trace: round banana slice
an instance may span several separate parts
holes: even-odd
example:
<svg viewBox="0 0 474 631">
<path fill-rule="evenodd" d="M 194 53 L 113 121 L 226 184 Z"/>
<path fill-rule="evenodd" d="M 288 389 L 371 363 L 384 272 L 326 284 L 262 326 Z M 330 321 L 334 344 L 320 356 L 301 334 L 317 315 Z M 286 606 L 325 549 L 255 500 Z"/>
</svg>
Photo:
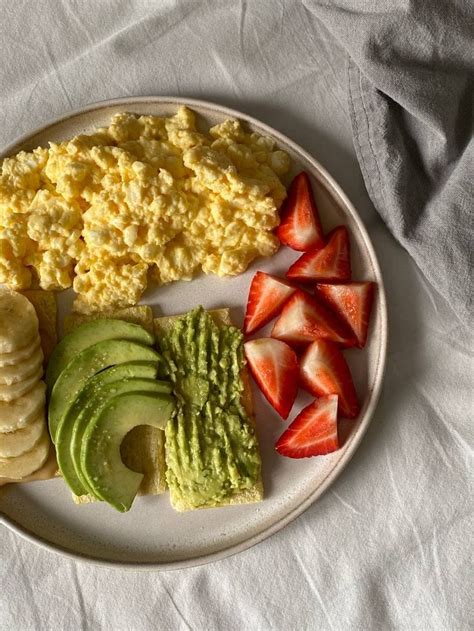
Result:
<svg viewBox="0 0 474 631">
<path fill-rule="evenodd" d="M 41 378 L 43 373 L 42 364 L 36 372 L 24 380 L 10 385 L 0 384 L 0 401 L 9 402 L 24 396 L 26 393 L 30 391 Z"/>
<path fill-rule="evenodd" d="M 35 340 L 38 334 L 38 320 L 34 307 L 26 297 L 18 293 L 5 288 L 0 288 L 0 353 L 10 353 L 22 348 Z"/>
<path fill-rule="evenodd" d="M 42 381 L 38 381 L 31 390 L 24 395 L 12 401 L 0 401 L 0 441 L 2 433 L 14 432 L 24 428 L 36 418 L 45 407 L 46 403 L 46 384 Z"/>
<path fill-rule="evenodd" d="M 43 354 L 41 348 L 38 348 L 33 355 L 33 356 L 20 362 L 20 363 L 4 367 L 0 367 L 0 385 L 11 385 L 23 381 L 35 373 L 42 364 L 43 360 Z"/>
<path fill-rule="evenodd" d="M 43 465 L 47 458 L 49 453 L 50 443 L 49 435 L 44 425 L 42 435 L 32 449 L 16 457 L 6 458 L 0 458 L 0 477 L 7 478 L 11 480 L 19 480 L 31 474 L 39 469 Z"/>
<path fill-rule="evenodd" d="M 0 434 L 0 458 L 7 458 L 16 457 L 32 449 L 41 437 L 46 426 L 44 410 L 37 418 L 24 428 L 13 432 Z"/>
<path fill-rule="evenodd" d="M 18 363 L 31 357 L 37 350 L 39 348 L 41 343 L 39 335 L 38 335 L 35 341 L 31 343 L 16 351 L 9 353 L 4 353 L 0 354 L 0 368 L 13 365 Z"/>
</svg>

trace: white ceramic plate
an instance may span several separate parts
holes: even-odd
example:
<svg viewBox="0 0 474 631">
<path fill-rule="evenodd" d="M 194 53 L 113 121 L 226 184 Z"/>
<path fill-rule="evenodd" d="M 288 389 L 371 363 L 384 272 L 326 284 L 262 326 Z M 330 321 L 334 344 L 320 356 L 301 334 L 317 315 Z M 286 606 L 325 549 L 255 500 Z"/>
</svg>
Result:
<svg viewBox="0 0 474 631">
<path fill-rule="evenodd" d="M 107 124 L 112 114 L 125 110 L 140 114 L 170 115 L 176 111 L 177 104 L 187 104 L 201 115 L 203 124 L 215 124 L 231 116 L 246 121 L 251 129 L 274 138 L 280 147 L 289 153 L 293 162 L 293 174 L 305 168 L 311 175 L 324 229 L 328 230 L 341 223 L 348 225 L 351 236 L 353 274 L 354 279 L 375 280 L 378 286 L 372 317 L 368 344 L 364 350 L 350 350 L 345 353 L 350 364 L 362 405 L 361 413 L 356 422 L 342 422 L 343 447 L 336 453 L 323 457 L 299 460 L 284 459 L 274 451 L 274 443 L 286 425 L 255 389 L 255 404 L 263 462 L 265 500 L 260 504 L 203 510 L 180 514 L 171 509 L 168 496 L 137 498 L 129 514 L 119 514 L 104 503 L 79 506 L 73 504 L 68 488 L 61 479 L 8 486 L 0 490 L 0 522 L 20 535 L 48 549 L 68 556 L 101 564 L 136 568 L 169 569 L 198 565 L 242 551 L 278 531 L 300 514 L 326 490 L 344 468 L 354 453 L 370 421 L 379 396 L 385 364 L 387 331 L 386 304 L 382 277 L 370 239 L 357 213 L 339 186 L 318 162 L 285 136 L 249 116 L 214 104 L 182 98 L 144 97 L 115 100 L 94 104 L 37 130 L 6 148 L 0 158 L 18 151 L 65 139 Z M 202 303 L 206 308 L 230 306 L 236 324 L 241 325 L 250 281 L 257 269 L 282 275 L 299 254 L 283 246 L 273 258 L 256 260 L 245 274 L 234 278 L 220 279 L 213 276 L 200 276 L 191 282 L 178 282 L 159 289 L 148 289 L 145 298 L 157 314 L 169 315 L 184 312 Z M 69 291 L 58 295 L 60 317 L 70 310 L 73 292 Z M 290 418 L 312 399 L 300 393 Z"/>
</svg>

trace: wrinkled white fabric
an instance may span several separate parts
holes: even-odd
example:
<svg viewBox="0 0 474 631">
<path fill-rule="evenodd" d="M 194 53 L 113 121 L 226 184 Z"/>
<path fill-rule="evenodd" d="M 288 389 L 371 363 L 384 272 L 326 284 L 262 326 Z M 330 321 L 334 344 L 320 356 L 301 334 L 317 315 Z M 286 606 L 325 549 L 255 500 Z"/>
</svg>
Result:
<svg viewBox="0 0 474 631">
<path fill-rule="evenodd" d="M 35 2 L 0 0 L 0 146 L 47 120 L 94 101 L 128 95 L 182 95 L 214 101 L 249 113 L 286 133 L 316 157 L 335 176 L 359 210 L 377 250 L 386 282 L 390 320 L 390 345 L 384 391 L 370 429 L 351 463 L 330 490 L 306 513 L 274 537 L 241 554 L 209 566 L 167 573 L 121 572 L 78 563 L 48 553 L 2 528 L 0 540 L 0 629 L 94 629 L 134 630 L 163 629 L 231 630 L 250 629 L 463 630 L 473 627 L 472 538 L 472 340 L 449 306 L 392 237 L 369 201 L 354 151 L 344 81 L 344 55 L 330 35 L 300 1 L 121 1 L 63 0 Z"/>
</svg>

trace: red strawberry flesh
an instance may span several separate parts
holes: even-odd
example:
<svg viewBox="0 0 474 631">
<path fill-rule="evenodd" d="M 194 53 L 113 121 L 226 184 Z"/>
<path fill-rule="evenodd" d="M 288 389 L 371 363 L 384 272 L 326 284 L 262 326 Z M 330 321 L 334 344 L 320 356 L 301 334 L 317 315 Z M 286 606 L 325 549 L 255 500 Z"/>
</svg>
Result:
<svg viewBox="0 0 474 631">
<path fill-rule="evenodd" d="M 348 365 L 342 353 L 335 344 L 321 339 L 312 343 L 307 349 L 300 360 L 300 378 L 302 386 L 313 395 L 320 397 L 332 394 L 337 394 L 339 398 L 339 411 L 342 417 L 355 418 L 358 414 L 360 409 L 350 370 Z"/>
<path fill-rule="evenodd" d="M 350 249 L 349 234 L 345 226 L 339 226 L 332 231 L 329 235 L 327 244 L 321 249 L 303 254 L 296 262 L 292 264 L 286 274 L 288 278 L 304 282 L 319 280 L 324 281 L 345 281 L 350 280 L 351 276 Z"/>
<path fill-rule="evenodd" d="M 246 356 L 251 372 L 263 394 L 283 419 L 287 419 L 297 394 L 299 375 L 299 369 L 296 354 L 286 343 L 270 338 L 261 338 L 245 342 L 244 347 Z"/>
<path fill-rule="evenodd" d="M 244 324 L 244 333 L 250 334 L 256 331 L 265 325 L 279 313 L 284 304 L 294 292 L 295 288 L 285 280 L 263 272 L 259 271 L 255 274 L 250 287 Z"/>
<path fill-rule="evenodd" d="M 373 304 L 375 287 L 375 283 L 371 282 L 355 282 L 346 284 L 317 284 L 315 288 L 316 295 L 326 302 L 347 324 L 351 328 L 357 339 L 359 348 L 363 348 L 366 343 L 371 312 Z"/>
<path fill-rule="evenodd" d="M 298 251 L 306 251 L 324 247 L 324 236 L 309 177 L 306 172 L 300 172 L 293 180 L 290 186 L 287 197 L 280 210 L 281 221 L 276 233 L 282 243 Z"/>
<path fill-rule="evenodd" d="M 297 346 L 309 343 L 316 339 L 328 339 L 347 347 L 356 345 L 356 339 L 348 327 L 329 309 L 321 301 L 301 290 L 297 290 L 286 303 L 272 330 L 271 336 Z"/>
<path fill-rule="evenodd" d="M 338 398 L 335 394 L 318 399 L 302 410 L 278 440 L 275 447 L 280 454 L 292 458 L 302 458 L 326 454 L 336 451 L 339 447 L 337 428 L 337 414 Z"/>
</svg>

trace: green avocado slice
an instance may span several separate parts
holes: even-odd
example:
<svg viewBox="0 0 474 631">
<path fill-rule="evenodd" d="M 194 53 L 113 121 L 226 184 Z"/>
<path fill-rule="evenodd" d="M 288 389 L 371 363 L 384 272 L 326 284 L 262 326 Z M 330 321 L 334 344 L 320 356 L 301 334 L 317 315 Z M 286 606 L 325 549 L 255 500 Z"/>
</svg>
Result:
<svg viewBox="0 0 474 631">
<path fill-rule="evenodd" d="M 112 339 L 97 343 L 85 349 L 73 358 L 62 372 L 54 385 L 50 397 L 48 413 L 49 428 L 52 440 L 55 444 L 58 425 L 89 377 L 113 365 L 136 360 L 158 362 L 162 361 L 160 355 L 153 349 L 138 343 L 125 340 Z"/>
<path fill-rule="evenodd" d="M 151 346 L 154 342 L 154 336 L 138 325 L 121 320 L 109 319 L 98 319 L 83 324 L 62 339 L 56 346 L 49 360 L 45 380 L 50 393 L 61 373 L 75 356 L 85 349 L 99 342 L 111 339 L 119 339 L 132 341 Z"/>
<path fill-rule="evenodd" d="M 95 494 L 81 468 L 80 455 L 83 442 L 83 438 L 89 424 L 95 421 L 97 416 L 110 399 L 120 394 L 135 392 L 149 391 L 155 394 L 171 394 L 171 384 L 151 378 L 126 378 L 120 382 L 115 381 L 94 389 L 87 401 L 77 415 L 71 429 L 70 441 L 67 455 L 63 458 L 68 462 L 68 471 L 70 478 L 75 480 L 75 485 L 70 487 L 77 496 L 87 493 Z M 73 473 L 70 469 L 72 464 Z M 59 446 L 58 442 L 57 451 Z"/>
<path fill-rule="evenodd" d="M 144 476 L 127 468 L 121 460 L 120 446 L 126 434 L 136 426 L 146 424 L 163 429 L 174 409 L 174 402 L 171 396 L 162 394 L 153 394 L 149 392 L 136 392 L 117 395 L 108 401 L 86 430 L 81 450 L 81 468 L 95 494 L 121 512 L 129 511 Z"/>
<path fill-rule="evenodd" d="M 128 362 L 111 367 L 89 378 L 58 425 L 56 432 L 56 454 L 59 467 L 63 477 L 71 489 L 77 496 L 87 492 L 78 478 L 75 469 L 71 453 L 73 428 L 78 416 L 87 403 L 103 391 L 104 386 L 120 381 L 133 378 L 148 379 L 152 380 L 156 378 L 157 362 L 138 362 Z"/>
</svg>

